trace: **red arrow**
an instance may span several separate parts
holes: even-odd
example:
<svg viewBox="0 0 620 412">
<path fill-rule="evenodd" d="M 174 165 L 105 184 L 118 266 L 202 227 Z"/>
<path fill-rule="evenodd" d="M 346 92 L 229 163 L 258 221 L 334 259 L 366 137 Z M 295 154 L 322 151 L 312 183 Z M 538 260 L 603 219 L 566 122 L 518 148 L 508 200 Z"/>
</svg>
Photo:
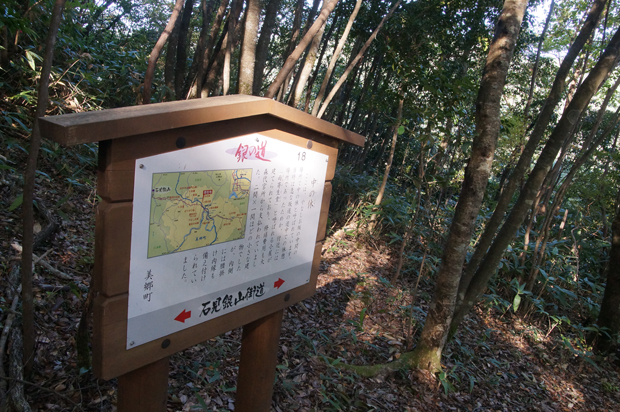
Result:
<svg viewBox="0 0 620 412">
<path fill-rule="evenodd" d="M 283 279 L 279 278 L 278 280 L 274 282 L 274 287 L 278 289 L 286 282 Z"/>
<path fill-rule="evenodd" d="M 185 320 L 191 317 L 191 311 L 187 311 L 187 313 L 185 309 L 175 318 L 175 320 L 180 322 L 185 323 Z"/>
</svg>

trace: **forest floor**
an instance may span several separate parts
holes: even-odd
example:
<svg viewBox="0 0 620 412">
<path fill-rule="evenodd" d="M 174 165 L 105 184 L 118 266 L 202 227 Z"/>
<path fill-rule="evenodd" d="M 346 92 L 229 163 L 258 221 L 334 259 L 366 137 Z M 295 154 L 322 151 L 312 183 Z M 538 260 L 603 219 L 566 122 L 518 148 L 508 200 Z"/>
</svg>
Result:
<svg viewBox="0 0 620 412">
<path fill-rule="evenodd" d="M 562 337 L 561 326 L 555 327 L 535 318 L 519 318 L 510 312 L 502 313 L 489 302 L 479 304 L 444 352 L 444 373 L 436 376 L 404 369 L 389 375 L 364 378 L 341 368 L 341 364 L 369 365 L 396 360 L 418 337 L 432 291 L 432 280 L 423 277 L 412 312 L 411 294 L 418 268 L 413 268 L 393 285 L 387 280 L 392 277 L 397 260 L 396 252 L 382 241 L 339 229 L 325 240 L 316 295 L 287 309 L 284 316 L 272 410 L 279 411 L 620 411 L 620 382 L 616 357 L 596 359 L 596 364 L 578 355 Z M 95 197 L 92 184 L 72 183 L 69 189 L 48 189 L 55 186 L 41 176 L 37 193 L 38 201 L 63 217 L 59 230 L 34 252 L 53 267 L 69 275 L 72 280 L 60 279 L 41 266 L 36 266 L 35 291 L 37 341 L 35 375 L 26 378 L 25 391 L 34 411 L 116 411 L 116 381 L 97 380 L 88 369 L 78 369 L 75 339 L 92 273 Z M 171 357 L 168 400 L 168 411 L 234 411 L 235 386 L 240 350 L 240 330 L 234 330 Z M 20 207 L 9 212 L 9 206 L 19 194 L 21 184 L 15 174 L 0 174 L 0 222 L 2 284 L 0 292 L 1 329 L 5 327 L 12 293 L 6 279 L 20 256 L 14 245 L 20 245 Z M 9 388 L 16 382 L 7 380 Z"/>
</svg>

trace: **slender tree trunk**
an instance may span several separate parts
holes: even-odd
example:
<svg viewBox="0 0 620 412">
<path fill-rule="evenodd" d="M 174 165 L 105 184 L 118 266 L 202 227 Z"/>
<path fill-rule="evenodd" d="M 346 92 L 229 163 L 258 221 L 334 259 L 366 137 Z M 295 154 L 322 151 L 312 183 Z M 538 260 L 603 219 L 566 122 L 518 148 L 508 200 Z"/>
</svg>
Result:
<svg viewBox="0 0 620 412">
<path fill-rule="evenodd" d="M 360 8 L 362 0 L 357 0 L 355 7 L 349 19 L 328 66 L 318 94 L 314 102 L 312 113 L 313 116 L 317 116 L 320 104 L 323 99 L 328 83 L 339 57 L 346 42 L 351 28 L 355 20 Z"/>
<path fill-rule="evenodd" d="M 256 48 L 256 59 L 253 74 L 252 94 L 258 96 L 261 91 L 263 80 L 264 71 L 266 64 L 268 53 L 268 47 L 275 24 L 277 14 L 281 1 L 282 0 L 270 0 L 268 4 L 263 24 Z"/>
<path fill-rule="evenodd" d="M 476 105 L 476 130 L 473 142 L 471 157 L 467 166 L 461 191 L 445 246 L 441 264 L 436 280 L 436 285 L 420 340 L 414 352 L 415 362 L 419 368 L 434 371 L 441 369 L 441 354 L 446 342 L 455 304 L 462 267 L 473 232 L 474 226 L 484 195 L 490 172 L 500 127 L 500 102 L 506 78 L 527 4 L 527 0 L 507 0 L 501 13 L 496 28 L 494 38 L 490 46 L 481 82 Z"/>
<path fill-rule="evenodd" d="M 206 46 L 204 48 L 204 56 L 200 58 L 201 63 L 199 65 L 194 82 L 188 94 L 188 98 L 201 96 L 202 97 L 209 97 L 203 95 L 202 91 L 204 87 L 205 79 L 213 60 L 216 56 L 212 49 L 218 34 L 230 0 L 221 0 L 220 6 L 217 12 L 207 40 Z"/>
<path fill-rule="evenodd" d="M 553 13 L 554 7 L 554 0 L 552 0 L 549 10 L 542 33 L 539 42 L 537 52 L 534 65 L 532 71 L 531 81 L 525 108 L 524 111 L 524 118 L 527 123 L 529 116 L 529 110 L 532 102 L 535 83 L 536 78 L 539 65 L 540 56 L 542 47 L 549 24 Z"/>
<path fill-rule="evenodd" d="M 164 84 L 166 88 L 165 100 L 176 100 L 174 83 L 175 73 L 175 67 L 180 27 L 180 19 L 177 20 L 170 34 L 167 44 L 165 56 L 164 71 Z"/>
<path fill-rule="evenodd" d="M 542 232 L 545 236 L 543 238 L 543 243 L 547 239 L 552 220 L 561 205 L 565 195 L 570 187 L 576 174 L 592 155 L 595 149 L 599 147 L 611 134 L 618 124 L 620 117 L 620 107 L 619 107 L 610 123 L 600 136 L 593 141 L 589 138 L 583 145 L 583 149 L 576 160 L 571 161 L 572 165 L 570 170 L 559 188 L 556 192 L 554 200 L 551 206 L 547 209 Z M 526 286 L 526 290 L 531 291 L 538 271 L 537 265 L 541 262 L 544 255 L 545 247 L 544 243 L 540 250 L 537 254 L 534 267 L 532 268 L 532 272 Z"/>
<path fill-rule="evenodd" d="M 598 352 L 604 352 L 608 351 L 617 344 L 617 336 L 620 329 L 620 209 L 617 209 L 615 218 L 612 224 L 612 242 L 609 262 L 607 268 L 607 281 L 597 323 L 599 327 L 606 328 L 609 335 L 601 334 L 595 348 Z M 620 200 L 620 191 L 618 197 Z"/>
<path fill-rule="evenodd" d="M 204 98 L 208 97 L 210 93 L 217 95 L 223 90 L 223 76 L 220 75 L 220 67 L 224 67 L 226 55 L 228 48 L 230 38 L 239 38 L 239 30 L 241 25 L 236 24 L 239 18 L 243 4 L 243 0 L 233 0 L 218 42 L 214 48 L 209 61 L 209 66 L 203 84 L 200 97 Z M 234 44 L 231 45 L 234 49 Z M 233 32 L 233 26 L 235 29 Z"/>
<path fill-rule="evenodd" d="M 455 314 L 451 330 L 455 330 L 469 311 L 478 297 L 485 289 L 507 247 L 513 238 L 518 228 L 522 223 L 537 194 L 546 175 L 551 168 L 556 157 L 567 136 L 571 132 L 589 103 L 591 98 L 614 67 L 620 54 L 620 30 L 618 30 L 610 42 L 600 59 L 579 88 L 553 131 L 513 208 L 471 281 L 464 296 L 463 302 Z"/>
<path fill-rule="evenodd" d="M 287 48 L 283 56 L 289 56 L 294 51 L 299 37 L 301 33 L 301 25 L 303 12 L 303 8 L 304 0 L 298 0 L 295 11 L 293 22 L 293 26 L 291 32 L 291 37 L 288 44 Z M 292 76 L 292 68 L 291 70 L 284 79 L 277 93 L 276 100 L 282 102 L 287 88 L 289 83 Z M 317 0 L 313 0 L 313 7 L 315 3 L 318 6 Z"/>
<path fill-rule="evenodd" d="M 330 39 L 337 25 L 337 22 L 339 15 L 336 15 L 334 18 L 329 30 L 327 34 L 324 38 L 320 53 L 318 59 L 318 63 L 315 68 L 313 74 L 310 79 L 307 86 L 306 91 L 303 111 L 308 113 L 313 87 L 315 82 L 318 75 L 320 71 L 321 65 Z"/>
<path fill-rule="evenodd" d="M 243 41 L 239 66 L 239 94 L 252 94 L 253 90 L 254 72 L 255 65 L 258 28 L 260 16 L 260 0 L 247 0 L 247 7 L 245 19 L 245 25 Z"/>
<path fill-rule="evenodd" d="M 299 70 L 289 97 L 289 104 L 293 107 L 297 108 L 301 99 L 301 96 L 315 64 L 317 60 L 317 56 L 327 22 L 327 19 L 314 37 L 309 47 L 303 62 L 302 68 Z M 327 3 L 324 2 L 321 12 L 326 7 Z M 336 23 L 337 14 L 336 16 L 332 24 Z"/>
<path fill-rule="evenodd" d="M 183 98 L 183 90 L 187 61 L 188 36 L 190 25 L 190 21 L 194 6 L 194 0 L 186 0 L 179 27 L 176 61 L 174 88 L 176 99 L 178 100 Z"/>
<path fill-rule="evenodd" d="M 575 60 L 599 21 L 606 0 L 595 0 L 580 31 L 561 64 L 556 75 L 554 82 L 528 141 L 506 185 L 501 194 L 492 217 L 487 223 L 475 250 L 466 267 L 459 287 L 458 306 L 462 301 L 473 276 L 486 253 L 494 238 L 520 182 L 526 171 L 530 167 L 532 158 L 548 126 L 555 109 L 561 98 L 565 88 L 566 78 Z"/>
<path fill-rule="evenodd" d="M 225 49 L 223 69 L 222 76 L 222 80 L 223 96 L 227 95 L 230 85 L 230 70 L 232 49 L 234 41 L 234 32 L 236 25 L 236 21 L 235 22 L 231 15 L 231 18 L 229 22 Z"/>
<path fill-rule="evenodd" d="M 22 279 L 22 306 L 23 328 L 23 360 L 25 376 L 29 376 L 33 370 L 34 362 L 34 344 L 35 340 L 33 291 L 32 278 L 32 262 L 34 238 L 33 228 L 34 220 L 33 202 L 34 198 L 35 175 L 37 166 L 37 160 L 41 142 L 41 136 L 38 119 L 45 115 L 48 103 L 49 91 L 49 81 L 52 65 L 55 45 L 65 3 L 65 0 L 55 0 L 45 46 L 45 52 L 37 96 L 37 107 L 28 154 L 28 158 L 24 174 L 24 183 L 22 209 L 23 217 L 22 259 L 21 263 Z"/>
<path fill-rule="evenodd" d="M 317 114 L 318 119 L 322 117 L 327 107 L 350 73 L 357 64 L 363 57 L 366 51 L 385 23 L 392 15 L 395 10 L 399 7 L 401 0 L 398 0 L 381 21 L 378 26 L 373 32 L 358 54 L 348 66 L 345 71 L 328 95 L 325 101 L 322 105 Z"/>
<path fill-rule="evenodd" d="M 572 165 L 561 186 L 556 192 L 552 207 L 546 209 L 545 218 L 534 251 L 534 257 L 531 267 L 530 274 L 526 282 L 525 291 L 532 291 L 537 275 L 539 272 L 538 268 L 542 264 L 552 220 L 556 212 L 560 207 L 564 197 L 569 188 L 576 173 L 590 157 L 595 149 L 601 144 L 610 136 L 618 121 L 619 111 L 616 111 L 616 115 L 609 125 L 598 138 L 594 139 L 599 128 L 607 109 L 609 102 L 620 84 L 620 79 L 618 79 L 607 92 L 603 103 L 598 111 L 597 117 L 588 136 L 582 145 L 582 150 L 577 159 L 570 162 Z M 528 235 L 532 227 L 533 219 L 538 212 L 539 200 L 537 199 L 534 204 L 537 206 L 532 212 L 526 233 L 526 242 L 530 241 Z M 563 153 L 557 161 L 553 173 L 556 177 L 560 175 L 559 168 L 566 154 L 568 147 L 563 147 Z M 552 190 L 552 185 L 548 184 L 546 199 L 541 204 L 548 205 Z M 526 312 L 529 307 L 529 303 L 521 306 Z M 523 266 L 526 256 L 524 252 L 521 263 Z M 553 176 L 545 180 L 556 180 Z"/>
<path fill-rule="evenodd" d="M 143 97 L 143 104 L 149 104 L 151 99 L 152 89 L 152 83 L 155 70 L 155 65 L 166 42 L 175 25 L 183 5 L 183 0 L 176 0 L 175 6 L 172 13 L 169 21 L 164 31 L 160 36 L 149 57 L 147 70 L 145 75 Z"/>
<path fill-rule="evenodd" d="M 394 124 L 392 138 L 392 144 L 386 167 L 382 181 L 379 188 L 377 197 L 375 201 L 375 206 L 379 206 L 382 202 L 384 195 L 387 182 L 391 168 L 394 156 L 398 135 L 398 133 L 402 119 L 403 106 L 404 102 L 404 97 L 401 90 L 401 95 L 399 101 L 396 123 Z M 371 215 L 371 222 L 369 226 L 369 230 L 371 233 L 374 229 L 376 222 L 376 214 Z"/>
<path fill-rule="evenodd" d="M 185 80 L 182 95 L 186 98 L 190 97 L 188 95 L 191 83 L 195 81 L 195 80 L 199 65 L 200 67 L 204 58 L 206 42 L 212 18 L 212 14 L 215 0 L 201 0 L 201 7 L 202 21 L 201 30 L 196 47 L 190 70 Z"/>
<path fill-rule="evenodd" d="M 230 87 L 231 60 L 233 48 L 236 42 L 237 34 L 236 33 L 240 15 L 243 8 L 243 0 L 233 0 L 229 17 L 227 38 L 225 50 L 223 71 L 222 76 L 223 95 L 227 95 Z"/>
<path fill-rule="evenodd" d="M 310 28 L 294 50 L 288 57 L 284 65 L 269 88 L 264 97 L 273 98 L 280 87 L 291 71 L 305 49 L 326 21 L 328 16 L 333 10 L 338 2 L 338 0 L 330 0 L 323 9 L 314 23 Z"/>
</svg>

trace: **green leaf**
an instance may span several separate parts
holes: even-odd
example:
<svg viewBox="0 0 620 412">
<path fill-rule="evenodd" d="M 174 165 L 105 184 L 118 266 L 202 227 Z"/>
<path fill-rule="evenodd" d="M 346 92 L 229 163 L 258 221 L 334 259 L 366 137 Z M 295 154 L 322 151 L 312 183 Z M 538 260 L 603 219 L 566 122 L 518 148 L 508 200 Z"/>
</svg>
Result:
<svg viewBox="0 0 620 412">
<path fill-rule="evenodd" d="M 405 127 L 401 125 L 398 129 L 397 133 L 399 134 L 397 135 L 402 135 L 405 131 Z"/>
<path fill-rule="evenodd" d="M 205 401 L 200 395 L 197 390 L 194 390 L 195 395 L 199 403 L 204 410 L 207 410 L 208 408 L 208 407 Z"/>
<path fill-rule="evenodd" d="M 36 67 L 33 56 L 34 53 L 33 53 L 28 50 L 26 50 L 26 57 L 28 64 L 33 71 L 34 71 Z"/>
<path fill-rule="evenodd" d="M 521 301 L 521 297 L 520 294 L 518 294 L 514 297 L 513 304 L 513 309 L 515 313 L 517 311 Z"/>
<path fill-rule="evenodd" d="M 469 392 L 472 393 L 475 385 L 476 379 L 471 375 L 469 375 Z"/>
<path fill-rule="evenodd" d="M 23 202 L 23 194 L 20 194 L 13 202 L 9 207 L 8 211 L 10 212 L 14 210 L 20 206 Z"/>
</svg>

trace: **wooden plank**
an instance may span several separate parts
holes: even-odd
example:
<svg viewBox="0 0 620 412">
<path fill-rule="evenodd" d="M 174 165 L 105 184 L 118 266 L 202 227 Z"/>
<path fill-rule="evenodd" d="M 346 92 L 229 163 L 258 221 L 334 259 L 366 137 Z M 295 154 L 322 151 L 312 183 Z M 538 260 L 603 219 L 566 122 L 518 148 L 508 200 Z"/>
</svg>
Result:
<svg viewBox="0 0 620 412">
<path fill-rule="evenodd" d="M 325 239 L 326 233 L 326 229 L 328 220 L 329 208 L 331 198 L 332 190 L 332 186 L 331 182 L 326 182 L 324 188 L 321 209 L 319 220 L 317 235 L 317 241 L 321 241 Z"/>
<path fill-rule="evenodd" d="M 129 274 L 131 243 L 132 211 L 133 203 L 129 202 L 121 203 L 110 203 L 103 201 L 98 204 L 96 215 L 95 265 L 93 281 L 95 287 L 98 292 L 108 297 L 120 294 L 127 293 L 129 286 Z"/>
<path fill-rule="evenodd" d="M 256 132 L 291 144 L 324 154 L 329 155 L 326 180 L 331 181 L 334 176 L 338 152 L 338 144 L 335 140 L 316 133 L 305 132 L 306 136 L 313 139 L 309 148 L 308 139 L 300 136 L 303 131 L 296 127 L 276 119 L 259 116 L 261 117 L 241 119 L 233 122 L 221 122 L 206 126 L 187 127 L 182 130 L 165 131 L 115 140 L 99 148 L 106 153 L 101 154 L 97 188 L 99 196 L 111 202 L 129 201 L 133 199 L 133 185 L 136 159 L 179 150 L 176 143 L 178 138 L 182 137 L 185 144 L 183 148 L 193 147 L 229 138 L 250 134 Z"/>
<path fill-rule="evenodd" d="M 272 395 L 277 363 L 277 358 L 283 314 L 284 310 L 280 310 L 248 324 L 243 327 L 240 363 L 237 381 L 237 394 L 235 402 L 235 412 L 269 412 L 271 408 Z"/>
<path fill-rule="evenodd" d="M 315 246 L 310 282 L 304 285 L 223 316 L 126 351 L 128 294 L 108 298 L 101 296 L 95 300 L 94 311 L 93 366 L 95 375 L 103 379 L 111 379 L 173 354 L 226 332 L 285 308 L 311 296 L 315 293 L 321 257 L 322 242 L 318 242 Z M 168 340 L 167 345 L 161 344 Z"/>
<path fill-rule="evenodd" d="M 200 99 L 170 102 L 55 116 L 40 118 L 39 122 L 43 136 L 65 145 L 70 145 L 108 140 L 160 131 L 207 124 L 227 120 L 237 120 L 248 116 L 264 115 L 282 120 L 339 140 L 360 146 L 364 144 L 364 137 L 276 101 L 255 96 L 234 95 Z"/>
<path fill-rule="evenodd" d="M 118 397 L 117 408 L 118 412 L 165 412 L 167 408 L 168 382 L 169 368 L 169 358 L 167 357 L 118 377 Z"/>
</svg>

